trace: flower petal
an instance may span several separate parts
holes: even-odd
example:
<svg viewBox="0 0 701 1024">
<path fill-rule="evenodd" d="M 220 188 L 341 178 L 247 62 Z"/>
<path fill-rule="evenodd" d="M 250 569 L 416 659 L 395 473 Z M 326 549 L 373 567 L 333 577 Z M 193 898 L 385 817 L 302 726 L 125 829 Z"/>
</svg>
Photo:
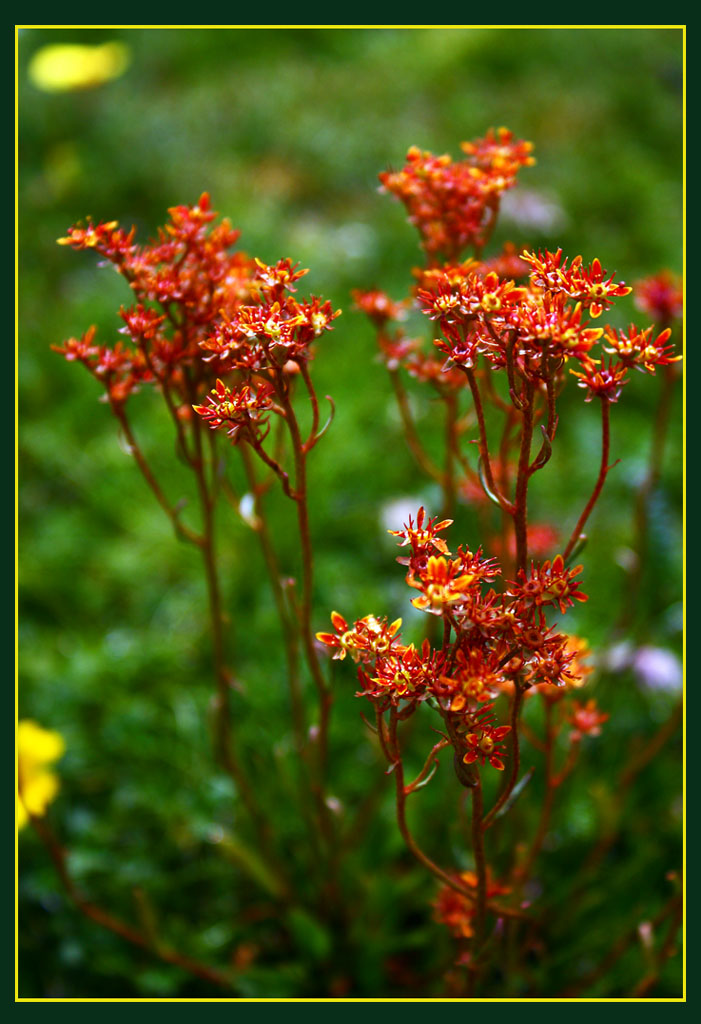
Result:
<svg viewBox="0 0 701 1024">
<path fill-rule="evenodd" d="M 344 632 L 348 631 L 348 625 L 345 619 L 336 611 L 331 611 L 331 620 L 335 628 L 340 632 Z"/>
</svg>

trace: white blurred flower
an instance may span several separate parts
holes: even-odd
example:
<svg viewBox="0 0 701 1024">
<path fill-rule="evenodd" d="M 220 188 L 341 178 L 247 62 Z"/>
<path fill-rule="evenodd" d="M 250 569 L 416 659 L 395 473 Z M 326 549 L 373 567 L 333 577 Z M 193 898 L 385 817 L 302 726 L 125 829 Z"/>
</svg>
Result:
<svg viewBox="0 0 701 1024">
<path fill-rule="evenodd" d="M 543 193 L 525 189 L 519 189 L 505 193 L 500 205 L 500 214 L 503 220 L 511 223 L 522 229 L 534 229 L 546 234 L 553 234 L 561 230 L 567 225 L 568 219 L 566 213 L 554 197 Z"/>
<path fill-rule="evenodd" d="M 600 655 L 597 663 L 600 668 L 610 672 L 620 672 L 630 668 L 634 672 L 639 684 L 647 689 L 674 693 L 681 691 L 683 683 L 683 672 L 681 662 L 675 653 L 669 649 L 650 646 L 642 646 L 636 649 L 629 641 L 624 641 L 609 648 Z"/>
<path fill-rule="evenodd" d="M 424 504 L 423 500 L 406 496 L 391 500 L 380 507 L 380 523 L 384 530 L 393 530 L 400 529 L 408 521 L 410 516 L 415 519 L 419 508 Z"/>
<path fill-rule="evenodd" d="M 641 685 L 650 689 L 672 692 L 680 692 L 683 684 L 683 676 L 682 665 L 676 654 L 668 649 L 658 648 L 650 646 L 643 646 L 636 651 L 632 660 L 632 666 Z"/>
</svg>

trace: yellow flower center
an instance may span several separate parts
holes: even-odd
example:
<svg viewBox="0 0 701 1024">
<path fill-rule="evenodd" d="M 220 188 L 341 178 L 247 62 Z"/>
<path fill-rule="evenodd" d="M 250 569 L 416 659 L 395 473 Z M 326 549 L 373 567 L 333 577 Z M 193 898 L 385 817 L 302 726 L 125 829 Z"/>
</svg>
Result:
<svg viewBox="0 0 701 1024">
<path fill-rule="evenodd" d="M 496 312 L 501 309 L 502 304 L 500 299 L 496 294 L 488 293 L 483 296 L 481 302 L 481 306 L 485 312 Z"/>
</svg>

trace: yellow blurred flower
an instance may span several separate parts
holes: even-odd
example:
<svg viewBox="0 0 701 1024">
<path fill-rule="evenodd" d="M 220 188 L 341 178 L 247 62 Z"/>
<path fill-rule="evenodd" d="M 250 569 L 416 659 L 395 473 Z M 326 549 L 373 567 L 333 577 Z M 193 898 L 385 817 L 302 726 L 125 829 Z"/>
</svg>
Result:
<svg viewBox="0 0 701 1024">
<path fill-rule="evenodd" d="M 62 757 L 65 749 L 65 742 L 59 733 L 44 729 L 32 720 L 26 719 L 18 722 L 17 739 L 18 763 L 18 794 L 17 817 L 18 828 L 22 828 L 29 819 L 28 813 L 39 816 L 44 814 L 47 806 L 55 797 L 59 789 L 59 781 L 57 776 L 44 766 Z"/>
<path fill-rule="evenodd" d="M 568 635 L 566 647 L 566 652 L 575 656 L 568 667 L 568 671 L 572 678 L 568 684 L 568 688 L 580 688 L 585 685 L 587 678 L 593 671 L 593 667 L 587 664 L 583 660 L 591 655 L 591 650 L 587 641 L 574 635 Z"/>
<path fill-rule="evenodd" d="M 54 44 L 42 47 L 32 56 L 28 69 L 29 78 L 36 87 L 47 92 L 61 92 L 95 87 L 122 75 L 130 63 L 130 49 L 123 43 L 114 41 L 98 45 L 70 44 Z"/>
</svg>

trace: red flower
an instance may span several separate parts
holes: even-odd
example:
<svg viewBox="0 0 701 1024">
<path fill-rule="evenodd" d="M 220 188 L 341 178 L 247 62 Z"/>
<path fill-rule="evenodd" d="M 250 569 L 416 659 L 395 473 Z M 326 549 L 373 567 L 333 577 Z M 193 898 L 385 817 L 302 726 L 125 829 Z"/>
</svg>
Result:
<svg viewBox="0 0 701 1024">
<path fill-rule="evenodd" d="M 558 543 L 560 534 L 550 523 L 531 523 L 528 527 L 528 552 L 537 557 L 547 556 Z M 507 552 L 513 561 L 516 557 L 516 540 L 514 534 L 510 533 L 506 544 Z M 499 555 L 503 555 L 501 538 L 496 537 L 493 542 L 492 547 Z M 485 493 L 480 488 L 483 498 Z"/>
<path fill-rule="evenodd" d="M 267 382 L 259 382 L 256 386 L 244 384 L 237 389 L 230 389 L 218 378 L 215 387 L 206 398 L 209 404 L 205 406 L 193 405 L 193 409 L 208 423 L 211 429 L 215 430 L 222 426 L 228 426 L 227 434 L 234 442 L 239 439 L 241 430 L 249 430 L 266 422 L 262 414 L 275 408 L 272 398 L 274 387 Z"/>
<path fill-rule="evenodd" d="M 274 293 L 274 297 L 280 297 L 283 291 L 296 292 L 293 283 L 309 273 L 308 269 L 297 270 L 299 264 L 293 264 L 289 258 L 279 260 L 274 266 L 269 266 L 255 257 L 255 263 L 257 267 L 254 278 L 254 282 L 260 282 L 265 290 Z"/>
<path fill-rule="evenodd" d="M 450 561 L 442 557 L 429 556 L 425 568 L 418 571 L 418 579 L 412 575 L 407 577 L 407 583 L 422 592 L 419 597 L 413 599 L 412 604 L 421 610 L 434 614 L 441 615 L 452 606 L 464 600 L 467 592 L 477 580 L 474 573 L 464 573 L 459 559 Z"/>
<path fill-rule="evenodd" d="M 430 687 L 441 671 L 443 659 L 441 654 L 431 650 L 429 642 L 425 640 L 420 652 L 413 646 L 392 648 L 388 655 L 381 655 L 377 658 L 374 677 L 359 669 L 359 677 L 364 688 L 356 696 L 366 696 L 372 699 L 388 697 L 395 706 L 399 700 L 425 700 L 430 694 Z"/>
<path fill-rule="evenodd" d="M 683 311 L 683 296 L 682 279 L 668 270 L 663 270 L 658 274 L 634 283 L 634 299 L 636 305 L 658 323 L 666 324 L 681 316 Z"/>
<path fill-rule="evenodd" d="M 538 607 L 556 604 L 564 615 L 567 606 L 572 605 L 573 599 L 584 602 L 589 598 L 579 590 L 580 582 L 573 580 L 584 568 L 580 565 L 570 569 L 566 569 L 562 555 L 558 555 L 551 561 L 546 561 L 537 567 L 532 563 L 529 577 L 522 568 L 518 572 L 518 581 L 509 583 L 507 592 L 525 606 L 533 605 Z"/>
<path fill-rule="evenodd" d="M 582 320 L 583 305 L 579 301 L 575 306 L 567 305 L 567 294 L 529 294 L 524 302 L 511 312 L 510 325 L 518 329 L 517 362 L 531 376 L 540 375 L 547 379 L 551 374 L 547 366 L 541 366 L 541 355 L 546 352 L 549 360 L 558 361 L 574 358 L 584 359 L 603 333 L 603 329 L 588 327 L 589 320 Z"/>
<path fill-rule="evenodd" d="M 405 529 L 400 531 L 392 530 L 387 531 L 391 535 L 401 537 L 400 546 L 412 545 L 412 552 L 415 556 L 426 552 L 431 548 L 438 551 L 442 554 L 450 554 L 449 550 L 444 540 L 435 535 L 453 524 L 453 520 L 443 520 L 436 523 L 437 517 L 429 518 L 424 528 L 425 510 L 423 506 L 418 511 L 415 526 L 411 515 L 408 523 L 403 524 Z"/>
<path fill-rule="evenodd" d="M 57 240 L 58 244 L 68 246 L 77 250 L 93 248 L 114 261 L 121 261 L 131 254 L 134 250 L 133 240 L 135 231 L 133 227 L 128 234 L 119 228 L 117 221 L 101 222 L 96 225 L 89 220 L 86 229 L 76 225 L 68 229 L 68 235 Z"/>
<path fill-rule="evenodd" d="M 581 363 L 583 372 L 569 371 L 578 378 L 578 386 L 587 389 L 587 395 L 585 401 L 589 402 L 594 397 L 602 398 L 611 403 L 616 402 L 620 396 L 622 389 L 628 382 L 626 375 L 628 368 L 624 362 L 615 362 L 611 359 L 607 368 L 603 359 L 600 366 L 595 360 L 583 359 Z"/>
<path fill-rule="evenodd" d="M 455 713 L 463 712 L 468 705 L 468 700 L 482 702 L 495 699 L 497 689 L 503 678 L 499 669 L 499 656 L 476 645 L 458 651 L 455 658 L 452 678 L 440 677 L 438 685 L 433 689 L 438 697 L 451 696 L 449 711 Z"/>
<path fill-rule="evenodd" d="M 585 705 L 575 701 L 573 705 L 573 709 L 568 719 L 575 727 L 570 736 L 571 742 L 579 742 L 584 735 L 598 736 L 601 732 L 601 724 L 609 719 L 609 714 L 599 712 L 595 699 L 590 699 Z"/>
<path fill-rule="evenodd" d="M 337 634 L 322 632 L 315 634 L 318 640 L 328 646 L 338 648 L 333 658 L 343 660 L 348 652 L 355 661 L 367 661 L 390 652 L 400 652 L 405 649 L 398 645 L 392 648 L 403 620 L 397 619 L 388 625 L 386 618 L 381 620 L 371 615 L 356 621 L 351 629 L 346 621 L 339 613 L 334 611 L 330 616 Z"/>
<path fill-rule="evenodd" d="M 356 304 L 356 309 L 366 314 L 378 328 L 383 328 L 388 321 L 402 320 L 406 318 L 406 309 L 403 302 L 395 302 L 384 292 L 377 290 L 355 290 L 351 292 Z"/>
<path fill-rule="evenodd" d="M 504 726 L 494 727 L 488 719 L 494 718 L 491 713 L 492 705 L 487 705 L 472 717 L 476 729 L 465 737 L 468 749 L 463 758 L 464 763 L 471 764 L 479 760 L 482 765 L 488 760 L 491 766 L 498 770 L 504 770 L 505 766 L 500 756 L 506 752 L 500 742 L 511 730 L 511 726 Z"/>
<path fill-rule="evenodd" d="M 608 353 L 617 355 L 626 367 L 634 366 L 639 369 L 654 374 L 656 365 L 664 366 L 681 360 L 682 356 L 672 356 L 673 346 L 666 344 L 671 336 L 671 328 L 666 328 L 653 341 L 652 336 L 654 328 L 650 327 L 642 330 L 631 324 L 626 332 L 606 327 L 605 337 L 610 346 L 605 349 Z"/>
<path fill-rule="evenodd" d="M 130 309 L 120 308 L 120 316 L 125 322 L 125 328 L 120 329 L 120 333 L 129 334 L 136 343 L 139 339 L 150 340 L 157 332 L 159 327 L 167 319 L 165 314 L 159 316 L 156 311 L 140 303 Z"/>
<path fill-rule="evenodd" d="M 90 358 L 98 354 L 100 350 L 99 347 L 92 344 L 97 329 L 94 324 L 84 333 L 80 339 L 70 338 L 61 346 L 52 345 L 51 348 L 60 354 L 64 355 L 67 361 L 79 361 L 85 363 L 89 362 Z"/>
</svg>

